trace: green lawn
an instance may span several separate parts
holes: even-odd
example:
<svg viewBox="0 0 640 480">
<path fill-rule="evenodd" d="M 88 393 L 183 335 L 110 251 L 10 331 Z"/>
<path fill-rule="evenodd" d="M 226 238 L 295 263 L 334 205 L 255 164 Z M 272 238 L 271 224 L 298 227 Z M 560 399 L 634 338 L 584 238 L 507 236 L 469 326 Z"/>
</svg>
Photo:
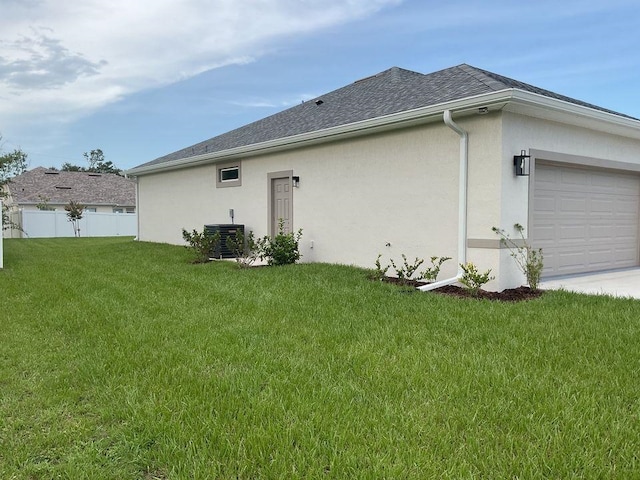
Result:
<svg viewBox="0 0 640 480">
<path fill-rule="evenodd" d="M 68 239 L 5 240 L 5 269 L 0 272 L 0 479 L 141 479 L 368 478 L 374 479 L 483 478 L 640 478 L 640 301 L 549 292 L 539 299 L 514 305 L 445 297 L 432 293 L 407 293 L 391 285 L 368 281 L 363 269 L 315 264 L 238 270 L 228 262 L 193 265 L 185 248 L 119 239 Z"/>
</svg>

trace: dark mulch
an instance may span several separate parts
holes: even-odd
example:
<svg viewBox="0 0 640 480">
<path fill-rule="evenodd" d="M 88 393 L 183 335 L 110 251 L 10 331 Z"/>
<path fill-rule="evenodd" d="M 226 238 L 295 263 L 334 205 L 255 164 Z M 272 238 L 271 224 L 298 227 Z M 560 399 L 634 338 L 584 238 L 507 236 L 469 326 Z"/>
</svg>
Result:
<svg viewBox="0 0 640 480">
<path fill-rule="evenodd" d="M 462 298 L 471 298 L 486 299 L 494 301 L 515 302 L 538 298 L 543 294 L 543 290 L 533 290 L 526 286 L 521 286 L 516 288 L 508 289 L 498 292 L 487 291 L 480 289 L 474 298 L 469 291 L 459 286 L 449 285 L 431 291 L 437 294 L 446 295 Z M 401 281 L 394 277 L 385 277 L 384 281 L 388 283 L 392 283 L 402 287 L 414 288 L 427 284 L 427 282 L 411 280 L 407 280 Z"/>
<path fill-rule="evenodd" d="M 486 291 L 481 289 L 475 298 L 507 302 L 515 302 L 533 299 L 539 297 L 543 294 L 543 290 L 533 290 L 526 286 L 521 286 L 519 287 L 510 289 L 506 289 L 500 292 Z M 473 298 L 468 291 L 463 288 L 458 286 L 450 285 L 433 290 L 433 292 L 444 295 L 448 295 L 469 298 Z"/>
</svg>

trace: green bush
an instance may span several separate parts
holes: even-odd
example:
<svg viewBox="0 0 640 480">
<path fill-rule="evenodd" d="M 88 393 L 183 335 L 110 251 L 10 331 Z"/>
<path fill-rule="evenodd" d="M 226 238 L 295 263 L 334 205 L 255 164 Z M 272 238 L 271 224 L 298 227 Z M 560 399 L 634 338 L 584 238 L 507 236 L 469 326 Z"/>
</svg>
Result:
<svg viewBox="0 0 640 480">
<path fill-rule="evenodd" d="M 496 277 L 490 276 L 491 271 L 490 269 L 484 272 L 478 272 L 477 268 L 473 263 L 469 262 L 465 264 L 459 264 L 464 273 L 460 280 L 464 287 L 473 296 L 477 296 L 479 291 L 482 286 L 495 278 Z"/>
<path fill-rule="evenodd" d="M 430 259 L 432 266 L 427 268 L 424 272 L 421 273 L 421 278 L 422 278 L 432 283 L 436 281 L 440 271 L 442 264 L 448 260 L 451 260 L 451 257 L 442 257 L 432 256 Z"/>
<path fill-rule="evenodd" d="M 280 265 L 293 264 L 300 259 L 301 255 L 299 251 L 299 242 L 302 235 L 302 229 L 299 229 L 297 233 L 290 232 L 286 233 L 284 230 L 284 223 L 283 219 L 279 219 L 279 231 L 273 238 L 266 236 L 260 239 L 256 242 L 256 246 L 260 260 L 266 259 L 269 265 Z"/>
<path fill-rule="evenodd" d="M 183 239 L 189 244 L 185 247 L 189 249 L 195 254 L 194 263 L 205 263 L 209 261 L 220 244 L 220 233 L 216 232 L 212 235 L 207 233 L 206 230 L 199 232 L 194 229 L 191 233 L 183 228 L 182 233 Z"/>
<path fill-rule="evenodd" d="M 239 267 L 246 268 L 252 265 L 258 259 L 258 253 L 256 241 L 255 242 L 253 231 L 249 231 L 246 237 L 241 229 L 237 228 L 234 236 L 228 236 L 226 239 L 226 245 L 236 260 Z"/>
<path fill-rule="evenodd" d="M 401 254 L 403 260 L 403 264 L 399 266 L 396 266 L 395 262 L 390 258 L 391 265 L 394 269 L 397 277 L 400 280 L 401 284 L 411 280 L 413 276 L 417 271 L 420 266 L 424 261 L 424 259 L 419 259 L 417 256 L 412 264 L 409 263 L 405 254 Z M 420 280 L 422 278 L 421 276 L 412 280 Z"/>
</svg>

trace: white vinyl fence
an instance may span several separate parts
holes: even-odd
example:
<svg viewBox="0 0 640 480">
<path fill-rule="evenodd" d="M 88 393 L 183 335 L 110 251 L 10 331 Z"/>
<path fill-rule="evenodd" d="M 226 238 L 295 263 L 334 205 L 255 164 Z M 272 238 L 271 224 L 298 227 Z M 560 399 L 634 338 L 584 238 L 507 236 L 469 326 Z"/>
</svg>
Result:
<svg viewBox="0 0 640 480">
<path fill-rule="evenodd" d="M 74 232 L 72 224 L 68 219 L 66 211 L 21 210 L 18 223 L 22 228 L 23 232 L 21 236 L 25 238 L 64 237 L 74 237 Z M 85 212 L 79 223 L 81 237 L 130 236 L 137 236 L 137 213 L 107 213 Z"/>
</svg>

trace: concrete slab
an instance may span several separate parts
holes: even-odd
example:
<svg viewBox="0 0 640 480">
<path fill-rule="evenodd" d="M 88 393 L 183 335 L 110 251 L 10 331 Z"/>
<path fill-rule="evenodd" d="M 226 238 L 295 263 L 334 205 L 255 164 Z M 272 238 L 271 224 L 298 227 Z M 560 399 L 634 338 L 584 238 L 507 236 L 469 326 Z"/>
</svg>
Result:
<svg viewBox="0 0 640 480">
<path fill-rule="evenodd" d="M 550 290 L 564 289 L 565 290 L 579 293 L 607 295 L 640 299 L 640 268 L 632 268 L 634 269 L 617 270 L 591 274 L 551 278 L 540 283 L 540 288 Z"/>
</svg>

